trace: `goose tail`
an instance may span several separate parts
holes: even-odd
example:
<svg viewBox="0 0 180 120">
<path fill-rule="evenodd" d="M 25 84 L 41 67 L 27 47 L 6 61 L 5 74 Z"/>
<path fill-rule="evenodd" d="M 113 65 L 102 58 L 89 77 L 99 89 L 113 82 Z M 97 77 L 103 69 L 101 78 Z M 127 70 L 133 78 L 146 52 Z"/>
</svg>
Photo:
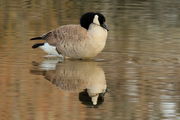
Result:
<svg viewBox="0 0 180 120">
<path fill-rule="evenodd" d="M 45 40 L 49 37 L 51 36 L 51 32 L 49 32 L 47 33 L 42 36 L 32 38 L 29 40 Z"/>
<path fill-rule="evenodd" d="M 34 49 L 44 45 L 44 43 L 37 43 L 33 45 L 32 48 Z"/>
<path fill-rule="evenodd" d="M 33 38 L 29 39 L 31 40 L 42 40 L 44 38 L 40 37 L 35 37 Z"/>
</svg>

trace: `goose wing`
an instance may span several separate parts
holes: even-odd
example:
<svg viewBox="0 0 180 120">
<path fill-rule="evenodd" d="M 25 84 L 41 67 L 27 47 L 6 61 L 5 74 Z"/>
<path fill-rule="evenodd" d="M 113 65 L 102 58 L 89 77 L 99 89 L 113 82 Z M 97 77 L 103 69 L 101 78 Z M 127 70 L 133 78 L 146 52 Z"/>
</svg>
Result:
<svg viewBox="0 0 180 120">
<path fill-rule="evenodd" d="M 87 30 L 82 27 L 79 25 L 65 25 L 63 26 L 62 26 L 45 34 L 43 35 L 43 39 L 47 41 L 50 45 L 56 46 L 59 43 L 70 42 L 72 43 L 78 41 L 85 40 L 87 36 Z"/>
</svg>

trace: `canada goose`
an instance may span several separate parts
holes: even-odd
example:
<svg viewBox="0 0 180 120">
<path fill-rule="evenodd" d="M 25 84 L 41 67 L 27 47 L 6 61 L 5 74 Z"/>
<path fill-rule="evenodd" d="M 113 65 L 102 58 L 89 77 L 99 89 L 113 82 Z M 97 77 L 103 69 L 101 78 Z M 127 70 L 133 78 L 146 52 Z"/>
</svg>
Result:
<svg viewBox="0 0 180 120">
<path fill-rule="evenodd" d="M 46 42 L 44 43 L 38 43 L 32 46 L 32 48 L 37 48 L 39 47 L 49 54 L 57 55 L 61 54 L 65 57 L 78 58 L 84 59 L 82 58 L 89 58 L 94 57 L 103 50 L 104 47 L 106 42 L 108 29 L 106 25 L 105 24 L 105 18 L 101 13 L 89 12 L 81 16 L 80 21 L 80 25 L 70 24 L 72 25 L 64 25 L 59 27 L 59 28 L 52 30 L 45 34 L 39 37 L 31 38 L 31 40 L 46 40 Z"/>
</svg>

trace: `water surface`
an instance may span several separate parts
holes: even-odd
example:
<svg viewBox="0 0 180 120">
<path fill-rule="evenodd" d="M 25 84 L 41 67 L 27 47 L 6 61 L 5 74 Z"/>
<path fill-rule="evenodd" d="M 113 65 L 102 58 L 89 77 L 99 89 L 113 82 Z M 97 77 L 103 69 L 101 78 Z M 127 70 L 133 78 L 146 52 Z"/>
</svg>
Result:
<svg viewBox="0 0 180 120">
<path fill-rule="evenodd" d="M 40 1 L 34 0 L 5 0 L 0 2 L 0 93 L 0 119 L 5 120 L 42 120 L 46 119 L 61 120 L 122 120 L 176 120 L 180 119 L 180 39 L 180 0 L 106 0 L 102 1 L 94 0 L 44 0 Z M 106 16 L 110 31 L 105 49 L 93 60 L 84 61 L 70 60 L 62 61 L 58 59 L 45 59 L 43 51 L 30 49 L 35 41 L 29 41 L 29 38 L 38 36 L 61 25 L 79 23 L 79 17 L 84 13 L 89 11 L 98 11 L 102 13 Z M 97 101 L 96 106 L 93 106 L 92 97 Z"/>
</svg>

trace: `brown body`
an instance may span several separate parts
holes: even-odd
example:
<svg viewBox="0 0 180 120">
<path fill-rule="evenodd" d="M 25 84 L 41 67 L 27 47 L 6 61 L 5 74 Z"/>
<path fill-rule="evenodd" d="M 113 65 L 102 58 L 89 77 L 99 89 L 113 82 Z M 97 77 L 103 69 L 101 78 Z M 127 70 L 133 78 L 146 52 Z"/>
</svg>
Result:
<svg viewBox="0 0 180 120">
<path fill-rule="evenodd" d="M 92 24 L 91 26 L 90 24 L 90 29 L 87 30 L 79 25 L 65 25 L 53 30 L 42 36 L 44 40 L 46 40 L 48 44 L 49 44 L 56 47 L 57 51 L 64 56 L 75 58 L 90 58 L 95 56 L 100 52 L 101 52 L 105 45 L 106 40 L 107 36 L 107 31 L 98 25 Z"/>
<path fill-rule="evenodd" d="M 54 30 L 50 31 L 45 39 L 49 44 L 55 46 L 59 43 L 63 43 L 67 41 L 75 42 L 87 39 L 87 30 L 82 27 L 79 25 L 65 25 L 63 26 L 62 26 Z"/>
</svg>

